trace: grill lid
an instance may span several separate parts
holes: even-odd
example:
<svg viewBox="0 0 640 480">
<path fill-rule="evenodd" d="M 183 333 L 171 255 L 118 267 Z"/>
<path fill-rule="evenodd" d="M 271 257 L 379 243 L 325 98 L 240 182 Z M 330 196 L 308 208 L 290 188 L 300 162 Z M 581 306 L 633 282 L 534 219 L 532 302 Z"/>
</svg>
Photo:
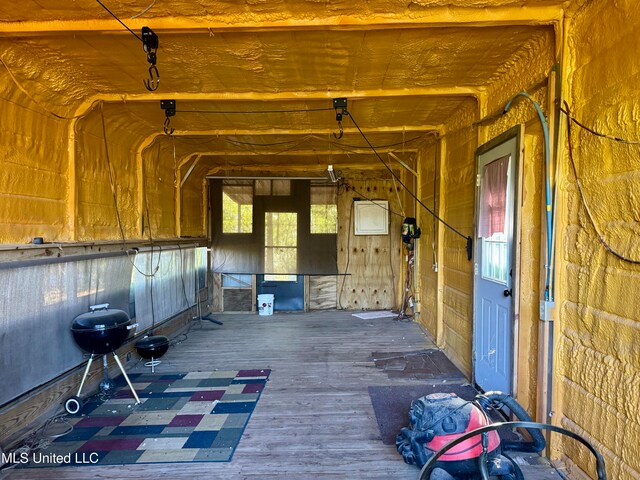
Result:
<svg viewBox="0 0 640 480">
<path fill-rule="evenodd" d="M 114 328 L 123 327 L 129 323 L 130 319 L 127 313 L 118 309 L 108 309 L 109 304 L 102 304 L 89 307 L 92 311 L 81 314 L 74 319 L 71 329 L 78 331 L 102 331 Z"/>
</svg>

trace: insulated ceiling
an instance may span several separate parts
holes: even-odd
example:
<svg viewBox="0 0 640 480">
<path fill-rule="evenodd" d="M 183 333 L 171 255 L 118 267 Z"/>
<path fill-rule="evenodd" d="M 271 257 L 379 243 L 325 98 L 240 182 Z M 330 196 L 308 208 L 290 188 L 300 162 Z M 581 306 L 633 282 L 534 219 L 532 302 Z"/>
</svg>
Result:
<svg viewBox="0 0 640 480">
<path fill-rule="evenodd" d="M 149 66 L 140 41 L 132 36 L 94 0 L 26 0 L 0 4 L 0 58 L 17 83 L 45 108 L 64 116 L 81 113 L 98 100 L 104 101 L 105 120 L 136 134 L 141 144 L 153 136 L 165 144 L 170 140 L 161 135 L 164 113 L 159 106 L 160 99 L 176 99 L 178 112 L 171 119 L 182 159 L 202 154 L 202 164 L 217 168 L 241 163 L 280 164 L 284 154 L 299 157 L 294 163 L 344 162 L 366 146 L 350 119 L 344 119 L 345 136 L 340 141 L 331 137 L 337 128 L 331 99 L 347 96 L 352 116 L 375 145 L 401 145 L 393 151 L 411 152 L 418 148 L 407 139 L 423 138 L 441 130 L 455 112 L 472 101 L 507 70 L 522 50 L 551 34 L 569 2 L 554 0 L 428 0 L 371 2 L 366 0 L 306 1 L 202 1 L 104 0 L 105 5 L 138 34 L 142 26 L 149 26 L 160 36 L 156 62 L 161 78 L 159 90 L 150 93 L 142 86 Z"/>
</svg>

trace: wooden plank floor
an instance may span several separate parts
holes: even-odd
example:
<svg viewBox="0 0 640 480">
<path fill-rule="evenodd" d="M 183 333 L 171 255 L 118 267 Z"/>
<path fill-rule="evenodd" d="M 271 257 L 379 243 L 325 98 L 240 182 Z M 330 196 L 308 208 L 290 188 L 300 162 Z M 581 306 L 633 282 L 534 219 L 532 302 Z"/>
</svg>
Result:
<svg viewBox="0 0 640 480">
<path fill-rule="evenodd" d="M 70 467 L 50 469 L 11 470 L 8 479 L 164 478 L 285 479 L 325 478 L 330 479 L 387 478 L 415 480 L 418 468 L 405 465 L 393 447 L 382 445 L 367 388 L 371 385 L 407 384 L 407 380 L 390 380 L 367 359 L 375 351 L 407 351 L 433 347 L 433 343 L 416 324 L 396 322 L 391 319 L 361 320 L 345 312 L 326 311 L 306 314 L 277 314 L 269 316 L 231 314 L 216 316 L 225 323 L 220 327 L 207 322 L 192 327 L 187 340 L 171 348 L 156 372 L 266 368 L 273 370 L 270 378 L 231 462 L 117 466 L 113 467 Z"/>
<path fill-rule="evenodd" d="M 345 312 L 326 311 L 301 314 L 277 314 L 269 316 L 230 314 L 216 316 L 225 323 L 220 327 L 207 322 L 194 325 L 185 341 L 171 348 L 156 372 L 176 372 L 266 368 L 272 369 L 271 376 L 230 463 L 193 463 L 99 467 L 77 467 L 11 470 L 2 478 L 15 479 L 85 479 L 89 478 L 122 479 L 193 479 L 202 478 L 227 479 L 322 479 L 415 480 L 420 470 L 404 463 L 393 447 L 382 443 L 367 388 L 371 386 L 416 384 L 415 380 L 397 378 L 391 379 L 367 360 L 373 351 L 409 351 L 435 347 L 432 341 L 415 323 L 403 323 L 389 319 L 361 320 Z M 139 364 L 135 370 L 146 368 Z"/>
</svg>

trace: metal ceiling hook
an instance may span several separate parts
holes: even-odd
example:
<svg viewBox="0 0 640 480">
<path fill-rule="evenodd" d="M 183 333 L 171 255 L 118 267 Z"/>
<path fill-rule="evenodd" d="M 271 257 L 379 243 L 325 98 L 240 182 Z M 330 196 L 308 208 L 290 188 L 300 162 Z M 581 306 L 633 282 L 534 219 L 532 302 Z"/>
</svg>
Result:
<svg viewBox="0 0 640 480">
<path fill-rule="evenodd" d="M 150 65 L 149 70 L 149 79 L 143 81 L 146 88 L 150 91 L 155 91 L 159 88 L 160 76 L 156 64 L 157 56 L 156 52 L 159 47 L 159 40 L 157 35 L 149 27 L 145 26 L 142 29 L 142 35 L 141 39 L 143 44 L 143 49 L 147 54 L 147 60 Z"/>
<path fill-rule="evenodd" d="M 162 110 L 164 110 L 166 117 L 164 124 L 164 134 L 172 136 L 175 130 L 176 129 L 170 127 L 170 117 L 175 116 L 176 112 L 176 101 L 172 99 L 170 100 L 160 100 L 160 106 Z"/>
<path fill-rule="evenodd" d="M 164 123 L 163 129 L 165 134 L 168 135 L 173 135 L 175 128 L 169 128 L 170 126 L 170 118 L 171 117 L 167 116 Z"/>
<path fill-rule="evenodd" d="M 157 68 L 155 65 L 151 65 L 148 70 L 149 74 L 149 79 L 143 81 L 143 82 L 148 91 L 155 91 L 159 88 L 160 78 L 159 73 Z"/>
</svg>

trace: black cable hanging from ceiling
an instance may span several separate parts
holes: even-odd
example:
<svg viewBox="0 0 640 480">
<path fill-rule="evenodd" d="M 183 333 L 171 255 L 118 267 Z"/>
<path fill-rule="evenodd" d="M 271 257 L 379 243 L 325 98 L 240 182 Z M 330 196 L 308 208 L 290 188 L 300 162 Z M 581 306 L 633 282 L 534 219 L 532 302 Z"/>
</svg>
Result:
<svg viewBox="0 0 640 480">
<path fill-rule="evenodd" d="M 396 181 L 430 214 L 438 221 L 455 233 L 466 240 L 467 259 L 471 260 L 473 251 L 473 241 L 470 236 L 466 236 L 458 230 L 449 224 L 428 207 L 420 200 L 414 194 L 400 179 L 380 156 L 375 146 L 370 142 L 353 117 L 347 110 L 347 98 L 338 98 L 333 100 L 333 107 L 313 109 L 266 110 L 254 111 L 221 111 L 199 110 L 177 110 L 175 100 L 160 100 L 160 108 L 165 111 L 164 133 L 168 135 L 172 135 L 176 129 L 170 127 L 170 117 L 175 116 L 177 112 L 184 113 L 230 114 L 251 114 L 274 113 L 290 113 L 324 111 L 335 110 L 340 133 L 333 136 L 339 139 L 342 137 L 343 129 L 341 123 L 343 116 L 349 116 L 354 125 L 369 147 L 388 170 Z M 398 213 L 388 210 L 394 214 Z M 411 141 L 419 138 L 417 137 Z"/>
<path fill-rule="evenodd" d="M 147 56 L 147 61 L 150 65 L 148 71 L 150 78 L 142 81 L 148 91 L 155 91 L 158 89 L 160 81 L 160 76 L 156 66 L 157 56 L 157 50 L 159 46 L 159 41 L 158 36 L 154 33 L 152 29 L 146 26 L 142 27 L 141 37 L 130 28 L 105 5 L 99 0 L 95 1 L 116 20 L 137 39 L 143 44 L 143 49 Z"/>
<path fill-rule="evenodd" d="M 564 101 L 565 106 L 564 108 L 560 107 L 559 110 L 569 118 L 569 120 L 588 132 L 595 136 L 615 141 L 619 143 L 633 145 L 640 145 L 640 140 L 631 140 L 622 138 L 615 135 L 608 134 L 597 131 L 592 128 L 587 126 L 572 116 L 568 103 Z"/>
<path fill-rule="evenodd" d="M 272 110 L 246 111 L 222 111 L 200 110 L 177 110 L 175 100 L 160 100 L 160 108 L 165 111 L 165 115 L 164 130 L 165 134 L 170 135 L 174 134 L 174 129 L 170 127 L 170 118 L 177 113 L 233 114 L 255 114 L 278 113 L 290 113 L 324 111 L 335 110 L 340 133 L 333 135 L 338 139 L 342 137 L 343 131 L 341 123 L 343 116 L 349 116 L 354 125 L 369 147 L 380 161 L 389 171 L 395 180 L 430 214 L 437 220 L 456 234 L 466 240 L 467 259 L 471 261 L 473 250 L 473 241 L 470 236 L 466 236 L 458 230 L 449 224 L 423 203 L 399 178 L 382 158 L 374 145 L 370 142 L 353 117 L 347 110 L 347 98 L 338 98 L 333 100 L 333 107 L 328 108 L 308 109 Z"/>
<path fill-rule="evenodd" d="M 466 248 L 468 260 L 471 260 L 473 255 L 473 240 L 471 236 L 467 236 L 449 224 L 435 213 L 434 211 L 427 206 L 407 187 L 395 173 L 391 167 L 385 162 L 376 149 L 371 143 L 359 126 L 351 113 L 347 109 L 347 98 L 343 99 L 334 99 L 334 105 L 337 104 L 336 111 L 340 110 L 340 114 L 343 116 L 348 116 L 367 144 L 371 149 L 379 160 L 391 174 L 395 179 L 410 195 L 417 203 L 423 207 L 426 211 L 447 228 L 466 240 Z M 339 102 L 336 103 L 336 100 L 344 100 Z"/>
<path fill-rule="evenodd" d="M 574 157 L 574 150 L 572 138 L 572 122 L 594 135 L 627 144 L 638 144 L 633 140 L 625 140 L 618 137 L 597 132 L 590 128 L 583 125 L 575 120 L 572 116 L 568 102 L 564 101 L 564 110 L 561 106 L 560 111 L 566 115 L 567 121 L 568 155 L 571 168 L 575 178 L 579 197 L 589 220 L 600 242 L 606 251 L 625 262 L 636 265 L 640 264 L 640 260 L 631 258 L 615 250 L 604 237 L 603 233 L 596 221 L 589 205 L 587 202 L 580 176 L 577 169 Z"/>
<path fill-rule="evenodd" d="M 176 100 L 173 99 L 169 100 L 160 100 L 160 108 L 165 111 L 165 120 L 163 128 L 166 135 L 172 135 L 175 129 L 170 127 L 170 117 L 175 116 L 177 112 L 187 114 L 191 113 L 198 114 L 263 114 L 286 113 L 294 113 L 317 112 L 332 111 L 335 107 L 318 108 L 310 109 L 259 110 L 231 111 L 203 110 L 179 110 L 176 106 Z M 287 141 L 270 143 L 248 142 L 225 140 L 233 144 L 239 144 L 251 146 L 271 146 L 297 143 L 299 140 L 291 140 Z M 410 139 L 395 143 L 374 146 L 377 148 L 388 148 L 413 142 L 422 139 L 425 135 L 420 135 Z M 369 145 L 352 145 L 335 142 L 326 142 L 338 147 L 361 148 L 369 148 Z M 342 137 L 335 134 L 334 134 L 337 139 Z M 323 139 L 319 139 L 325 142 L 327 141 Z M 338 118 L 338 112 L 335 117 Z"/>
</svg>

